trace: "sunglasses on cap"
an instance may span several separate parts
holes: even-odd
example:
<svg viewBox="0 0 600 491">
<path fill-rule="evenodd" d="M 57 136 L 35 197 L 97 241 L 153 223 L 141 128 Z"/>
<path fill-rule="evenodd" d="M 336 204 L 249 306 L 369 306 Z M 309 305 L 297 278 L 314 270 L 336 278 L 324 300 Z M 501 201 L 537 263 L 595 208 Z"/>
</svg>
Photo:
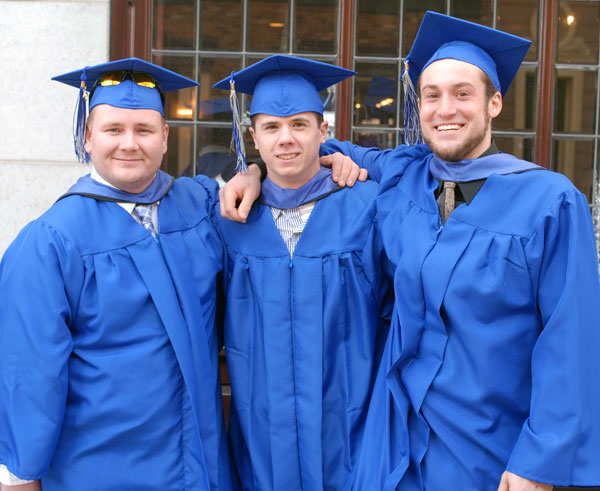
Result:
<svg viewBox="0 0 600 491">
<path fill-rule="evenodd" d="M 159 84 L 153 76 L 145 72 L 132 71 L 126 70 L 121 70 L 117 71 L 113 71 L 105 73 L 98 78 L 95 85 L 106 86 L 111 86 L 118 85 L 128 78 L 129 78 L 138 85 L 149 88 L 159 88 Z"/>
</svg>

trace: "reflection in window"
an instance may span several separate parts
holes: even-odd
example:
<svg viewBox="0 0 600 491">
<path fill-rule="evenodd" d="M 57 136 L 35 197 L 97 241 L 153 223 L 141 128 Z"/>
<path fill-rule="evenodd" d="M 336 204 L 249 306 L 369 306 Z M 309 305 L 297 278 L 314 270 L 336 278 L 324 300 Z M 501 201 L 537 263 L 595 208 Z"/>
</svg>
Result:
<svg viewBox="0 0 600 491">
<path fill-rule="evenodd" d="M 450 15 L 466 20 L 490 27 L 493 27 L 493 21 L 492 0 L 462 0 L 458 1 L 452 1 Z"/>
<path fill-rule="evenodd" d="M 553 144 L 553 163 L 552 170 L 560 172 L 566 175 L 581 192 L 586 195 L 590 202 L 592 198 L 593 176 L 594 144 L 593 140 L 558 139 L 554 139 Z"/>
<path fill-rule="evenodd" d="M 356 131 L 353 134 L 353 142 L 358 145 L 365 147 L 377 147 L 381 149 L 389 149 L 397 147 L 395 132 Z"/>
<path fill-rule="evenodd" d="M 556 100 L 554 114 L 554 132 L 594 134 L 594 123 L 596 115 L 597 72 L 591 71 L 561 69 L 557 71 L 556 91 L 555 96 Z"/>
<path fill-rule="evenodd" d="M 194 176 L 192 149 L 193 149 L 193 126 L 180 126 L 171 123 L 169 126 L 168 149 L 162 162 L 161 169 L 171 175 L 176 177 L 183 176 Z"/>
<path fill-rule="evenodd" d="M 193 121 L 195 116 L 195 105 L 196 89 L 193 87 L 183 89 L 165 93 L 165 115 L 167 120 L 184 120 Z M 153 62 L 163 67 L 185 76 L 196 81 L 194 55 L 173 55 L 155 54 L 152 58 Z"/>
<path fill-rule="evenodd" d="M 534 142 L 532 138 L 516 137 L 501 137 L 495 136 L 494 140 L 498 148 L 502 152 L 512 154 L 518 158 L 523 160 L 532 161 L 534 160 Z"/>
<path fill-rule="evenodd" d="M 411 48 L 421 22 L 427 10 L 443 13 L 446 13 L 446 4 L 445 0 L 408 0 L 404 2 L 405 9 L 404 14 L 403 39 L 402 56 L 406 57 Z"/>
<path fill-rule="evenodd" d="M 154 49 L 195 49 L 196 0 L 154 0 L 153 5 L 153 40 L 152 45 Z"/>
<path fill-rule="evenodd" d="M 531 40 L 532 44 L 525 59 L 527 61 L 537 61 L 539 24 L 539 9 L 538 11 L 539 0 L 498 0 L 496 23 L 496 28 L 527 39 Z"/>
<path fill-rule="evenodd" d="M 232 131 L 230 127 L 219 128 L 209 127 L 198 127 L 197 151 L 196 174 L 202 174 L 212 178 L 217 178 L 220 176 L 225 182 L 235 174 L 236 158 L 235 153 L 230 150 L 230 146 Z"/>
<path fill-rule="evenodd" d="M 199 79 L 200 85 L 198 89 L 199 96 L 198 109 L 198 120 L 225 121 L 231 121 L 231 115 L 229 101 L 229 90 L 218 89 L 212 88 L 212 85 L 230 75 L 232 71 L 239 71 L 241 66 L 241 59 L 237 57 L 228 58 L 224 57 L 218 57 L 200 56 L 198 60 Z"/>
<path fill-rule="evenodd" d="M 247 50 L 256 51 L 271 52 L 275 53 L 288 51 L 289 39 L 289 0 L 248 0 Z"/>
<path fill-rule="evenodd" d="M 398 47 L 400 16 L 400 3 L 396 0 L 381 0 L 377 1 L 367 0 L 358 0 L 357 8 L 358 12 L 356 23 L 356 54 L 360 56 L 373 56 L 398 57 Z"/>
<path fill-rule="evenodd" d="M 242 43 L 243 27 L 242 20 L 243 6 L 241 0 L 200 0 L 200 17 L 199 50 L 228 50 L 232 51 L 242 49 Z"/>
<path fill-rule="evenodd" d="M 599 40 L 598 34 L 600 27 L 600 2 L 565 1 L 561 1 L 558 23 L 558 63 L 598 64 Z"/>
<path fill-rule="evenodd" d="M 358 73 L 355 77 L 354 102 L 354 122 L 355 126 L 371 125 L 396 126 L 398 76 L 396 63 L 357 63 L 355 68 Z"/>
<path fill-rule="evenodd" d="M 294 22 L 295 29 L 294 46 L 294 51 L 298 53 L 321 53 L 336 54 L 337 24 L 338 0 L 296 0 L 294 3 L 295 7 Z"/>
<path fill-rule="evenodd" d="M 497 130 L 526 130 L 533 131 L 535 128 L 535 120 L 537 85 L 537 78 L 535 68 L 522 66 L 517 74 L 503 100 L 503 104 L 501 113 L 494 121 L 493 128 Z"/>
</svg>

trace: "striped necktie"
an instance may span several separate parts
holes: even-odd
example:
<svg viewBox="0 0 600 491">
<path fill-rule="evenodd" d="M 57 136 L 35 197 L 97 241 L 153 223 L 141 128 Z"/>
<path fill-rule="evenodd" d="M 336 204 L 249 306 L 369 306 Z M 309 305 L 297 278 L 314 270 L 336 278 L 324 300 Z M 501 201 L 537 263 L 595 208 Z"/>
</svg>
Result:
<svg viewBox="0 0 600 491">
<path fill-rule="evenodd" d="M 137 204 L 134 208 L 132 213 L 137 216 L 140 222 L 152 236 L 157 241 L 157 233 L 152 220 L 152 210 L 151 205 Z"/>
</svg>

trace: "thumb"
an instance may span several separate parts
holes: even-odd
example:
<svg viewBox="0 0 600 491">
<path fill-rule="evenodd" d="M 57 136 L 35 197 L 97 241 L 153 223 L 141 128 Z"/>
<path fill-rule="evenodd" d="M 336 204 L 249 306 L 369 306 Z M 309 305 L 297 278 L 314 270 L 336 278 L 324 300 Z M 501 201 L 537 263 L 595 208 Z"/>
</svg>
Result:
<svg viewBox="0 0 600 491">
<path fill-rule="evenodd" d="M 499 484 L 498 491 L 509 491 L 508 478 L 507 474 L 508 473 L 504 472 L 501 477 L 501 480 Z"/>
<path fill-rule="evenodd" d="M 324 155 L 320 157 L 320 164 L 324 166 L 329 167 L 332 165 L 332 156 L 330 155 Z"/>
</svg>

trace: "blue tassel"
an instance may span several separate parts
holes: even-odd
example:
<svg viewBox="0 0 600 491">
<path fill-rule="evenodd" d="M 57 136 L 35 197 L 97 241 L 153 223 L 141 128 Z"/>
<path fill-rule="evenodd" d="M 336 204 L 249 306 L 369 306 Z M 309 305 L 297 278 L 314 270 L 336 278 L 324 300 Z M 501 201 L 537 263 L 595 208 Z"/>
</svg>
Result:
<svg viewBox="0 0 600 491">
<path fill-rule="evenodd" d="M 237 159 L 236 168 L 237 172 L 245 173 L 248 169 L 245 152 L 245 148 L 238 100 L 235 89 L 234 72 L 232 72 L 230 80 L 230 105 L 232 113 L 233 133 L 231 143 L 231 150 L 236 152 Z"/>
<path fill-rule="evenodd" d="M 88 110 L 88 94 L 86 90 L 86 80 L 85 67 L 81 76 L 81 83 L 77 102 L 74 115 L 73 128 L 74 147 L 76 156 L 80 163 L 90 163 L 91 159 L 90 155 L 87 153 L 84 146 L 85 142 L 85 138 L 86 122 Z"/>
<path fill-rule="evenodd" d="M 410 145 L 414 145 L 423 143 L 420 124 L 418 105 L 418 96 L 415 88 L 409 75 L 409 67 L 407 62 L 405 61 L 402 78 L 404 93 L 404 143 Z"/>
</svg>

